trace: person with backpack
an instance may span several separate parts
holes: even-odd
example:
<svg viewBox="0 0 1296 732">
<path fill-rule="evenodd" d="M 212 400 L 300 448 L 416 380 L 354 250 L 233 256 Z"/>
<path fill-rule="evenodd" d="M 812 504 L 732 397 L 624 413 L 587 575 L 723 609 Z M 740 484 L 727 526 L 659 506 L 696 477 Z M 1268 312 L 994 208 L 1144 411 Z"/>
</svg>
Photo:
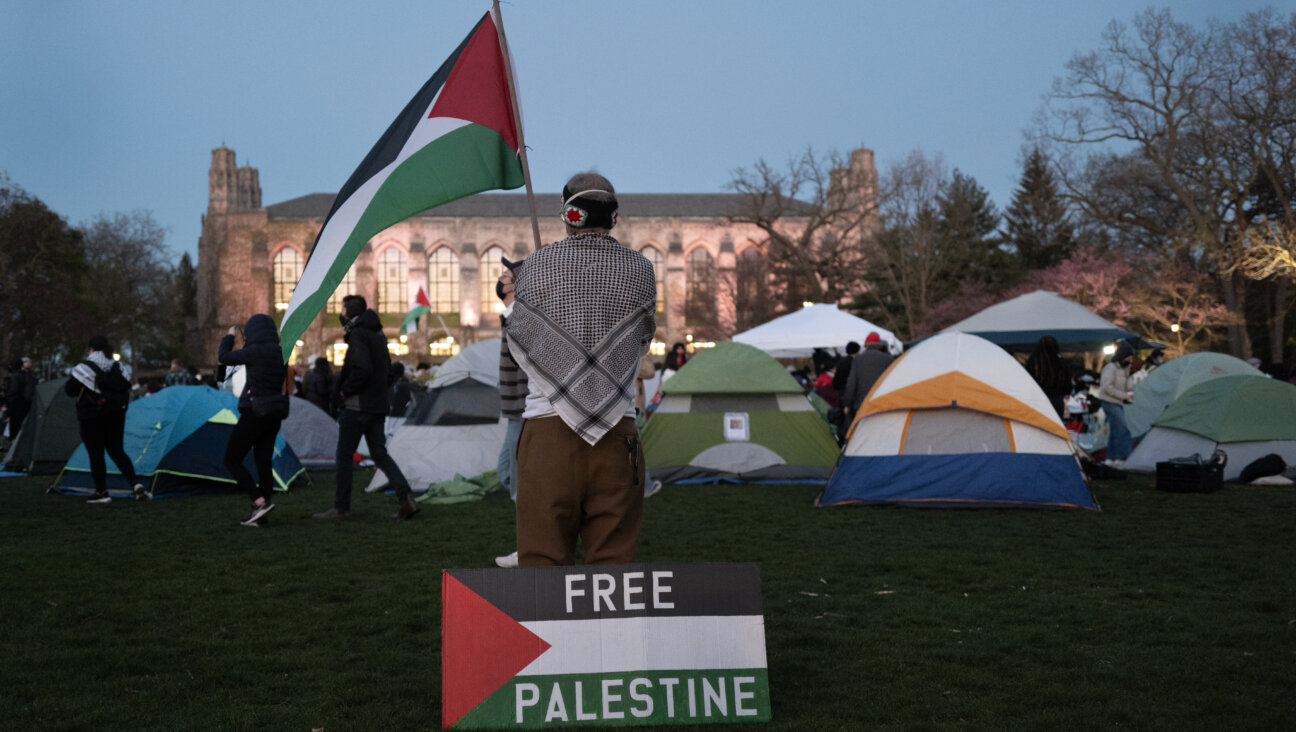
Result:
<svg viewBox="0 0 1296 732">
<path fill-rule="evenodd" d="M 246 369 L 245 387 L 239 398 L 239 418 L 229 436 L 224 457 L 224 464 L 239 486 L 253 501 L 251 515 L 240 524 L 258 528 L 275 505 L 271 502 L 275 481 L 273 470 L 274 445 L 283 420 L 288 416 L 290 405 L 288 371 L 283 359 L 278 330 L 270 316 L 258 313 L 249 318 L 243 330 L 244 348 L 234 350 L 237 327 L 231 327 L 218 345 L 218 361 L 222 366 L 241 365 Z M 242 462 L 251 449 L 260 482 L 255 481 Z"/>
<path fill-rule="evenodd" d="M 134 498 L 139 499 L 147 496 L 145 486 L 139 481 L 131 460 L 123 448 L 125 420 L 131 392 L 129 367 L 113 360 L 111 346 L 105 336 L 97 335 L 89 339 L 89 352 L 86 359 L 75 366 L 65 385 L 65 393 L 74 398 L 81 437 L 86 449 L 95 491 L 87 502 L 98 504 L 109 504 L 112 499 L 107 489 L 105 453 L 111 458 L 133 489 Z"/>
</svg>

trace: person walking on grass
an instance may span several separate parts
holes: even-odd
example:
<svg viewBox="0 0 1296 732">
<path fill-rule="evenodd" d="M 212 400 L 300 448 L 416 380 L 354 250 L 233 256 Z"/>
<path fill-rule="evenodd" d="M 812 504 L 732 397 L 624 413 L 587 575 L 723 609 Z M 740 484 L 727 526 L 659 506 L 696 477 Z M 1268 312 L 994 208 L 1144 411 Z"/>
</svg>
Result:
<svg viewBox="0 0 1296 732">
<path fill-rule="evenodd" d="M 109 456 L 130 485 L 136 499 L 146 498 L 147 493 L 123 447 L 126 413 L 130 398 L 130 367 L 113 360 L 111 343 L 104 336 L 96 335 L 90 339 L 87 357 L 75 367 L 65 385 L 65 393 L 74 398 L 81 439 L 85 447 L 90 465 L 94 492 L 87 502 L 97 504 L 109 504 L 112 499 L 107 489 L 105 453 Z"/>
<path fill-rule="evenodd" d="M 389 409 L 388 375 L 391 362 L 379 315 L 367 306 L 366 300 L 361 295 L 348 295 L 342 299 L 344 312 L 340 317 L 346 333 L 345 338 L 347 349 L 339 376 L 338 395 L 341 399 L 341 410 L 338 416 L 338 441 L 336 453 L 336 488 L 334 506 L 328 510 L 314 515 L 316 519 L 343 520 L 349 517 L 354 466 L 352 458 L 361 438 L 365 439 L 376 467 L 383 472 L 396 492 L 399 508 L 394 518 L 406 521 L 421 511 L 413 498 L 407 480 L 385 447 L 385 422 Z"/>
<path fill-rule="evenodd" d="M 272 319 L 266 314 L 255 314 L 249 318 L 243 330 L 244 340 L 243 348 L 234 350 L 238 329 L 232 326 L 221 340 L 218 349 L 218 362 L 223 366 L 242 365 L 246 370 L 245 386 L 239 398 L 239 418 L 229 436 L 224 456 L 224 465 L 241 489 L 253 502 L 251 515 L 240 524 L 251 527 L 264 525 L 265 516 L 275 507 L 271 501 L 274 487 L 273 461 L 275 442 L 282 423 L 289 411 L 289 398 L 284 392 L 286 369 L 283 359 L 278 331 Z M 250 449 L 259 479 L 255 480 L 243 463 Z"/>
</svg>

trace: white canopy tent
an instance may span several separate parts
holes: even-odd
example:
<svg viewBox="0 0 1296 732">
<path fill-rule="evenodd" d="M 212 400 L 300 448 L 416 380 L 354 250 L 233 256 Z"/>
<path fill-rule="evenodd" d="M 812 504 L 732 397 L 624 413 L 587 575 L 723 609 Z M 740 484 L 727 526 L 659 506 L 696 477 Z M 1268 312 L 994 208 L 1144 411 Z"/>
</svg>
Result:
<svg viewBox="0 0 1296 732">
<path fill-rule="evenodd" d="M 817 347 L 844 355 L 847 342 L 854 341 L 862 345 L 870 332 L 877 332 L 893 354 L 899 353 L 903 346 L 893 333 L 864 319 L 840 310 L 836 304 L 819 303 L 808 306 L 733 336 L 732 340 L 758 348 L 775 358 L 809 358 Z"/>
</svg>

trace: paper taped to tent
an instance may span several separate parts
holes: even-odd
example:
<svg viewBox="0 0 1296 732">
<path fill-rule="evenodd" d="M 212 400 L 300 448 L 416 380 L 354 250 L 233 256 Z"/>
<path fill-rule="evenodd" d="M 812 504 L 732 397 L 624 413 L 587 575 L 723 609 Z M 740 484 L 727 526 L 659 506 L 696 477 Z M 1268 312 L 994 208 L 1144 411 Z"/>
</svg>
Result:
<svg viewBox="0 0 1296 732">
<path fill-rule="evenodd" d="M 801 386 L 777 361 L 757 348 L 740 343 L 724 342 L 699 352 L 662 386 L 662 397 L 642 436 L 649 483 L 748 482 L 821 482 L 827 479 L 839 450 L 827 424 L 807 399 Z"/>
<path fill-rule="evenodd" d="M 123 446 L 138 476 L 154 497 L 235 491 L 236 483 L 222 463 L 229 435 L 238 419 L 237 399 L 231 395 L 205 386 L 173 386 L 132 402 L 127 410 Z M 52 491 L 71 494 L 89 494 L 94 491 L 86 448 L 79 445 L 60 473 Z M 304 470 L 281 433 L 277 435 L 272 463 L 277 490 L 285 490 Z M 108 490 L 111 494 L 131 496 L 131 487 L 110 458 L 106 458 Z M 243 464 L 255 475 L 256 470 L 250 453 Z"/>
<path fill-rule="evenodd" d="M 942 330 L 942 334 L 958 332 L 974 334 L 1013 352 L 1030 352 L 1042 336 L 1049 335 L 1057 339 L 1063 352 L 1096 350 L 1114 341 L 1126 340 L 1140 348 L 1149 348 L 1159 345 L 1148 341 L 1102 318 L 1084 306 L 1066 299 L 1053 292 L 1038 290 L 987 308 Z M 907 344 L 912 347 L 922 339 Z"/>
<path fill-rule="evenodd" d="M 1277 454 L 1289 465 L 1296 463 L 1296 385 L 1259 375 L 1230 375 L 1209 380 L 1188 389 L 1157 418 L 1152 428 L 1125 462 L 1124 470 L 1151 473 L 1156 471 L 1156 463 L 1197 455 L 1207 462 L 1217 448 L 1228 456 L 1222 480 L 1237 480 L 1247 465 L 1270 454 Z"/>
<path fill-rule="evenodd" d="M 805 307 L 733 336 L 732 341 L 755 347 L 775 358 L 809 358 L 817 347 L 843 354 L 849 341 L 854 341 L 862 345 L 869 334 L 876 331 L 893 355 L 901 351 L 902 345 L 893 333 L 864 319 L 840 310 L 837 305 L 820 303 Z"/>
<path fill-rule="evenodd" d="M 500 414 L 499 377 L 500 339 L 496 338 L 473 343 L 442 365 L 424 397 L 413 407 L 390 441 L 388 452 L 398 465 L 413 490 L 423 492 L 431 484 L 453 479 L 457 475 L 470 478 L 495 469 L 506 431 L 506 421 Z M 378 469 L 365 492 L 377 492 L 387 489 L 388 478 Z"/>
<path fill-rule="evenodd" d="M 837 466 L 817 505 L 886 504 L 937 507 L 991 507 L 1098 508 L 1088 488 L 1067 431 L 1044 393 L 1017 360 L 997 345 L 971 334 L 945 333 L 925 340 L 891 364 L 862 404 Z"/>
</svg>

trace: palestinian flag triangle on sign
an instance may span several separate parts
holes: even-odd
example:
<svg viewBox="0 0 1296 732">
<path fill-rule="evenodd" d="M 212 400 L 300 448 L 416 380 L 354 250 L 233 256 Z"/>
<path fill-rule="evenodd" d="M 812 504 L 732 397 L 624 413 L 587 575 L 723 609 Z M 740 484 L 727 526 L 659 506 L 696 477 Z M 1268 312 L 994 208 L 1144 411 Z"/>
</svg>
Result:
<svg viewBox="0 0 1296 732">
<path fill-rule="evenodd" d="M 533 569 L 447 570 L 442 577 L 442 726 L 462 728 L 529 728 L 571 725 L 611 726 L 759 721 L 771 719 L 758 565 L 752 564 L 638 564 Z"/>
<path fill-rule="evenodd" d="M 339 191 L 288 305 L 280 334 L 286 361 L 295 344 L 337 288 L 366 242 L 379 232 L 417 213 L 482 191 L 518 188 L 524 184 L 514 112 L 495 17 L 488 12 L 463 42 L 409 102 Z"/>
</svg>

